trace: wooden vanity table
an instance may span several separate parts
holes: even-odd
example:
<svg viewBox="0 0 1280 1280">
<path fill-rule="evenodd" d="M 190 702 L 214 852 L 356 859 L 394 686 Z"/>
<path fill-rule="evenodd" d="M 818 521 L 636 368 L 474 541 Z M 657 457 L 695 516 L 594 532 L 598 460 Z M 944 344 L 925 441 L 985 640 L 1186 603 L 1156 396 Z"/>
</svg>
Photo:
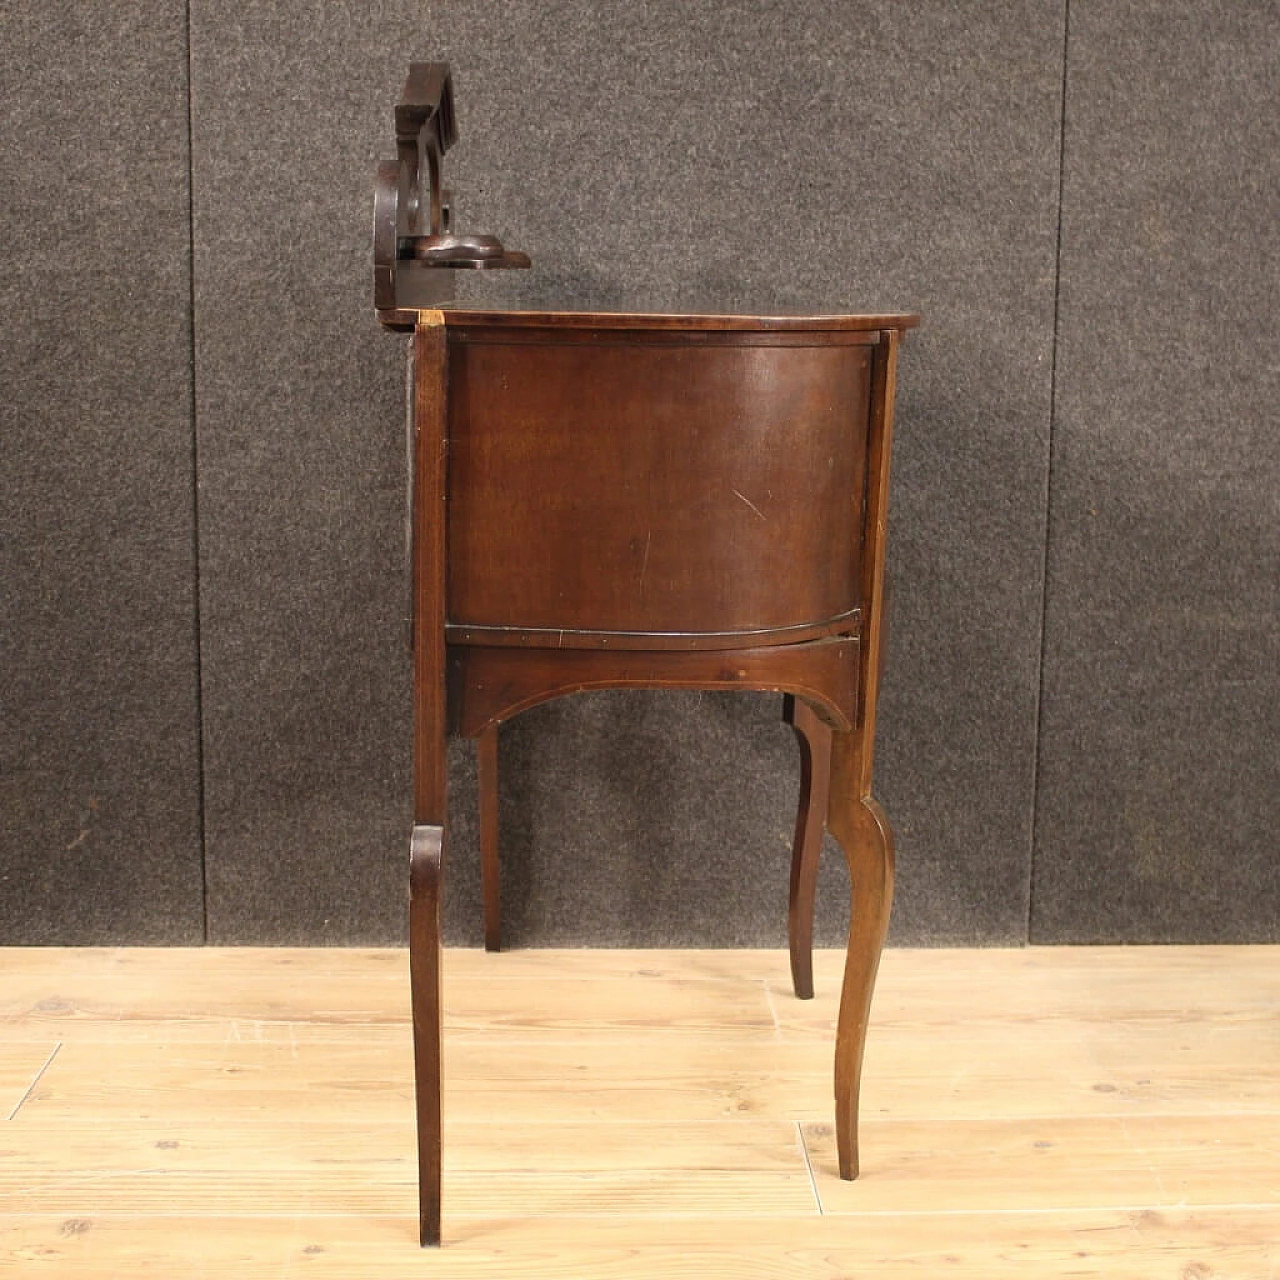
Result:
<svg viewBox="0 0 1280 1280">
<path fill-rule="evenodd" d="M 410 948 L 418 1120 L 422 1243 L 440 1242 L 441 878 L 448 842 L 445 736 L 451 732 L 478 739 L 486 944 L 498 946 L 497 731 L 503 721 L 547 699 L 584 690 L 618 688 L 776 690 L 801 743 L 802 781 L 791 870 L 789 930 L 796 995 L 812 995 L 810 949 L 814 882 L 824 823 L 844 848 L 852 879 L 852 919 L 836 1038 L 835 1089 L 840 1176 L 856 1177 L 859 1079 L 868 1012 L 892 896 L 893 835 L 870 791 L 884 604 L 884 543 L 896 360 L 902 333 L 918 321 L 914 315 L 741 315 L 503 309 L 451 302 L 454 271 L 528 266 L 493 238 L 454 233 L 439 163 L 455 136 L 451 85 L 443 64 L 415 64 L 396 114 L 399 159 L 380 167 L 375 217 L 375 298 L 382 323 L 412 333 L 415 820 L 411 843 Z"/>
</svg>

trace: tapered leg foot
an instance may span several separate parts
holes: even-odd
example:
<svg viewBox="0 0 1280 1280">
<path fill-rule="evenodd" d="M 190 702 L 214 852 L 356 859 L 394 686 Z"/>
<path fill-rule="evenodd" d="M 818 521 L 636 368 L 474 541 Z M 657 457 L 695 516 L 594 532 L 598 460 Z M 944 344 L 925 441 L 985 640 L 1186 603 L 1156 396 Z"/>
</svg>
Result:
<svg viewBox="0 0 1280 1280">
<path fill-rule="evenodd" d="M 801 999 L 813 998 L 812 946 L 814 898 L 830 788 L 832 731 L 802 699 L 787 695 L 784 701 L 784 718 L 794 729 L 800 747 L 801 779 L 791 863 L 788 920 L 791 971 L 795 995 Z"/>
<path fill-rule="evenodd" d="M 441 1244 L 441 1011 L 441 969 L 440 894 L 445 830 L 439 826 L 417 825 L 413 831 L 410 861 L 410 960 L 418 1134 L 420 1241 L 424 1247 Z"/>
<path fill-rule="evenodd" d="M 830 817 L 831 829 L 843 847 L 850 870 L 852 902 L 849 939 L 838 1020 L 835 1071 L 836 1126 L 840 1177 L 850 1181 L 859 1173 L 858 1120 L 861 1070 L 874 983 L 889 921 L 893 889 L 894 849 L 892 832 L 885 812 L 873 798 L 841 791 L 845 778 L 856 778 L 857 744 L 842 742 L 846 735 L 837 735 L 836 768 Z"/>
<path fill-rule="evenodd" d="M 501 945 L 500 914 L 500 887 L 498 801 L 498 730 L 496 725 L 483 729 L 478 738 L 477 763 L 480 827 L 481 876 L 484 911 L 484 942 L 486 951 L 498 952 Z"/>
</svg>

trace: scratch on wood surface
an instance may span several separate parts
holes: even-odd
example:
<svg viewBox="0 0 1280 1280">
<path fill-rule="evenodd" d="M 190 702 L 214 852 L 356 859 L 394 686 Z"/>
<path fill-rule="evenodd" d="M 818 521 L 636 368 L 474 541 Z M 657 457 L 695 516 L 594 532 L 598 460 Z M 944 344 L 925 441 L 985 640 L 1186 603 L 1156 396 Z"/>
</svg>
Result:
<svg viewBox="0 0 1280 1280">
<path fill-rule="evenodd" d="M 62 1047 L 62 1041 L 55 1043 L 51 1052 L 9 1114 L 7 1119 L 12 1121 L 30 1097 L 54 1060 Z"/>
<path fill-rule="evenodd" d="M 808 1176 L 811 1190 L 817 1211 L 820 1216 L 824 1214 L 824 1211 L 813 1170 L 812 1163 L 801 1125 L 797 1120 L 795 1126 L 798 1145 Z"/>
<path fill-rule="evenodd" d="M 765 1000 L 773 1023 L 773 1038 L 780 1041 L 782 1037 L 781 1026 L 768 979 L 763 979 L 761 983 Z"/>
<path fill-rule="evenodd" d="M 645 577 L 647 570 L 652 538 L 652 531 L 650 530 L 647 535 L 639 584 L 640 595 L 643 597 L 643 593 Z"/>
<path fill-rule="evenodd" d="M 735 488 L 731 491 L 742 501 L 763 521 L 767 522 L 767 518 L 755 504 L 743 494 Z"/>
</svg>

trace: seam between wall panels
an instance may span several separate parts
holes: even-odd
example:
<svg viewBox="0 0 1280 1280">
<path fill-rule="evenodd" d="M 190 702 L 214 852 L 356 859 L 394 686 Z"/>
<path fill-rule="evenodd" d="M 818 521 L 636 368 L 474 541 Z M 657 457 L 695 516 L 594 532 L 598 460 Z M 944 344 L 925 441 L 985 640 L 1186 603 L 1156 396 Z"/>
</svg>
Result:
<svg viewBox="0 0 1280 1280">
<path fill-rule="evenodd" d="M 1064 200 L 1071 0 L 1063 0 L 1063 10 L 1059 112 L 1059 156 L 1057 194 L 1053 316 L 1050 359 L 1049 420 L 1044 495 L 1044 524 L 1037 699 L 1034 728 L 1034 751 L 1030 845 L 1025 901 L 1025 941 L 1032 944 L 1032 924 L 1035 893 L 1041 786 L 1042 737 L 1045 715 L 1045 678 L 1049 588 L 1050 553 L 1053 531 L 1053 467 L 1058 398 L 1057 383 L 1060 330 Z"/>
<path fill-rule="evenodd" d="M 194 206 L 194 101 L 191 0 L 184 5 L 186 60 L 187 155 L 188 319 L 189 414 L 191 447 L 193 615 L 195 670 L 197 797 L 197 823 L 200 861 L 201 941 L 207 944 L 209 940 L 208 885 L 206 848 L 204 720 L 203 703 L 203 631 L 202 627 L 199 456 L 196 337 Z"/>
</svg>

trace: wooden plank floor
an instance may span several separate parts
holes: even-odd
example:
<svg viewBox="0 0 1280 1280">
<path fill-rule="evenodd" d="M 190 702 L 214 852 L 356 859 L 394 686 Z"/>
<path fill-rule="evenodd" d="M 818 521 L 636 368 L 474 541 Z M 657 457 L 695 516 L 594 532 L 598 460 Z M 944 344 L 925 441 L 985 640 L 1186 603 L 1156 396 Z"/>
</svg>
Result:
<svg viewBox="0 0 1280 1280">
<path fill-rule="evenodd" d="M 818 953 L 816 1001 L 793 1000 L 783 952 L 449 952 L 446 970 L 446 1140 L 444 1250 L 417 1248 L 406 956 L 390 950 L 0 950 L 0 1277 L 230 1277 L 259 1280 L 404 1276 L 627 1280 L 1105 1277 L 1109 1280 L 1276 1280 L 1280 1275 L 1280 947 L 890 951 L 884 958 L 864 1073 L 863 1178 L 838 1181 L 831 1118 L 832 1039 L 841 956 Z"/>
</svg>

